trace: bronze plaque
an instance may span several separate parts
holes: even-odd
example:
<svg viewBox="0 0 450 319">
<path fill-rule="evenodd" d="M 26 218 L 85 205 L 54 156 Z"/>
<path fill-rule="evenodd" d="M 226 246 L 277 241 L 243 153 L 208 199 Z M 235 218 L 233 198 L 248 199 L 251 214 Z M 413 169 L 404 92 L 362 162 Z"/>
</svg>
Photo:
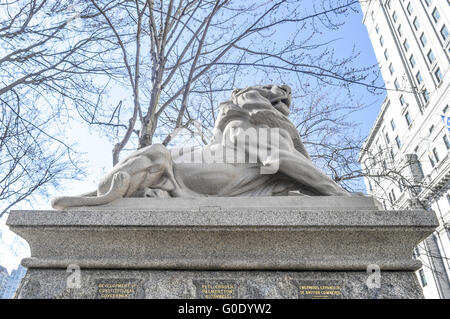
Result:
<svg viewBox="0 0 450 319">
<path fill-rule="evenodd" d="M 140 279 L 124 279 L 122 278 L 114 279 L 108 278 L 110 279 L 99 279 L 95 281 L 97 290 L 96 298 L 103 299 L 128 299 L 143 298 L 142 291 L 142 284 Z"/>
<path fill-rule="evenodd" d="M 236 280 L 232 280 L 224 279 L 225 280 L 217 279 L 204 279 L 202 280 L 193 280 L 193 284 L 195 285 L 196 289 L 196 297 L 199 299 L 234 299 L 238 298 L 238 284 Z"/>
<path fill-rule="evenodd" d="M 339 280 L 295 280 L 294 283 L 298 290 L 298 299 L 342 299 L 343 282 Z"/>
</svg>

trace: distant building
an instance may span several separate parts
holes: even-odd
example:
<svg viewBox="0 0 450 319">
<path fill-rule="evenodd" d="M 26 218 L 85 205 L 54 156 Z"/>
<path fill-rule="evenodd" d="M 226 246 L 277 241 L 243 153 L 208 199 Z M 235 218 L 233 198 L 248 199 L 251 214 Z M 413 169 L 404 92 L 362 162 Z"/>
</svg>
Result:
<svg viewBox="0 0 450 319">
<path fill-rule="evenodd" d="M 377 1 L 360 1 L 364 16 L 363 21 L 367 28 L 381 71 L 387 90 L 387 94 L 375 123 L 360 153 L 359 162 L 368 174 L 365 181 L 368 193 L 378 198 L 384 205 L 385 209 L 410 209 L 420 205 L 436 213 L 440 224 L 436 231 L 415 250 L 415 257 L 423 261 L 424 266 L 417 273 L 426 298 L 450 298 L 450 191 L 450 136 L 449 132 L 450 100 L 450 2 L 443 0 L 379 0 Z"/>
<path fill-rule="evenodd" d="M 13 298 L 16 291 L 22 279 L 26 273 L 26 269 L 23 266 L 19 265 L 19 267 L 12 271 L 11 275 L 8 275 L 8 273 L 4 267 L 0 266 L 0 299 L 9 299 Z"/>
<path fill-rule="evenodd" d="M 2 266 L 0 266 L 0 299 L 4 298 L 3 297 L 4 292 L 6 289 L 7 284 L 9 279 L 9 275 L 6 268 Z"/>
</svg>

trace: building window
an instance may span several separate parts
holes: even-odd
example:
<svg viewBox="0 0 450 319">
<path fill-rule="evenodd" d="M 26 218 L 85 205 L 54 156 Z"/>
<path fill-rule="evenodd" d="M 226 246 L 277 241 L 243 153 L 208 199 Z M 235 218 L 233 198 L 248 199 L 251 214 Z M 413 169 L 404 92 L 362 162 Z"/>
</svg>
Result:
<svg viewBox="0 0 450 319">
<path fill-rule="evenodd" d="M 440 15 L 437 9 L 438 8 L 434 8 L 434 9 L 432 13 L 433 19 L 435 22 L 436 24 L 439 21 L 440 17 Z"/>
<path fill-rule="evenodd" d="M 382 35 L 379 40 L 381 46 L 385 45 L 384 44 L 384 40 Z"/>
<path fill-rule="evenodd" d="M 400 89 L 400 85 L 397 79 L 395 79 L 394 82 L 395 87 L 398 91 Z"/>
<path fill-rule="evenodd" d="M 427 40 L 423 32 L 421 36 L 420 35 L 420 40 L 423 47 L 425 47 L 426 43 L 427 45 Z"/>
<path fill-rule="evenodd" d="M 410 16 L 413 12 L 413 7 L 412 9 L 411 3 L 408 3 L 407 8 L 408 13 Z"/>
<path fill-rule="evenodd" d="M 375 26 L 376 33 L 379 33 L 380 29 L 378 25 Z"/>
<path fill-rule="evenodd" d="M 393 21 L 396 22 L 397 22 L 398 18 L 398 17 L 395 11 L 394 11 L 392 15 Z"/>
<path fill-rule="evenodd" d="M 402 105 L 406 104 L 406 102 L 403 95 L 401 95 L 399 99 L 401 105 L 404 106 Z"/>
<path fill-rule="evenodd" d="M 389 70 L 391 75 L 393 75 L 394 71 L 394 69 L 392 63 L 389 65 Z"/>
<path fill-rule="evenodd" d="M 427 282 L 423 271 L 421 268 L 419 271 L 419 275 L 421 282 L 422 287 L 423 287 L 427 286 Z"/>
<path fill-rule="evenodd" d="M 411 55 L 409 61 L 412 68 L 414 68 L 416 65 L 416 61 L 413 55 Z"/>
<path fill-rule="evenodd" d="M 443 114 L 445 115 L 446 114 L 449 107 L 450 106 L 446 105 L 443 110 Z"/>
<path fill-rule="evenodd" d="M 429 154 L 428 157 L 432 167 L 434 168 L 435 167 L 435 163 L 433 159 Z"/>
<path fill-rule="evenodd" d="M 391 118 L 390 124 L 393 131 L 394 131 L 396 127 L 395 124 L 394 120 L 392 119 Z"/>
<path fill-rule="evenodd" d="M 450 143 L 448 138 L 447 135 L 444 135 L 443 138 L 443 140 L 447 150 L 449 150 L 450 148 Z"/>
<path fill-rule="evenodd" d="M 428 7 L 429 6 L 430 6 L 432 2 L 432 0 L 425 0 L 425 1 Z"/>
<path fill-rule="evenodd" d="M 404 42 L 403 41 L 403 45 L 404 47 L 406 52 L 408 52 L 408 51 L 410 47 L 408 42 L 406 38 Z"/>
<path fill-rule="evenodd" d="M 427 89 L 424 89 L 422 93 L 424 99 L 426 103 L 429 101 L 430 97 L 429 93 Z"/>
<path fill-rule="evenodd" d="M 396 136 L 395 140 L 398 148 L 400 149 L 401 147 L 401 142 L 398 136 Z"/>
<path fill-rule="evenodd" d="M 419 70 L 416 75 L 416 79 L 419 85 L 420 84 L 423 82 L 423 79 Z"/>
<path fill-rule="evenodd" d="M 446 196 L 449 204 L 450 204 L 450 196 L 448 193 Z"/>
<path fill-rule="evenodd" d="M 387 61 L 389 57 L 389 55 L 387 49 L 384 51 L 384 56 Z"/>
<path fill-rule="evenodd" d="M 435 76 L 438 83 L 440 83 L 442 81 L 443 77 L 442 73 L 441 72 L 440 68 L 438 68 L 434 73 Z"/>
<path fill-rule="evenodd" d="M 410 118 L 409 112 L 406 112 L 404 116 L 405 116 L 405 119 L 407 123 L 408 128 L 412 123 L 411 116 Z"/>
<path fill-rule="evenodd" d="M 419 30 L 420 26 L 420 24 L 417 18 L 417 16 L 413 21 L 414 28 L 417 30 L 415 31 Z"/>
<path fill-rule="evenodd" d="M 390 148 L 390 155 L 392 160 L 394 160 L 394 153 L 392 148 Z"/>
<path fill-rule="evenodd" d="M 430 125 L 432 126 L 429 128 L 429 133 L 431 134 L 432 133 L 434 129 L 434 125 Z"/>
<path fill-rule="evenodd" d="M 444 41 L 448 38 L 449 34 L 449 32 L 446 26 L 444 25 L 441 29 L 440 33 Z"/>
<path fill-rule="evenodd" d="M 393 202 L 397 201 L 396 200 L 396 198 L 395 193 L 393 188 L 391 191 Z"/>
<path fill-rule="evenodd" d="M 435 60 L 435 57 L 432 51 L 433 50 L 430 50 L 427 55 L 428 60 L 431 65 Z"/>
<path fill-rule="evenodd" d="M 436 148 L 433 148 L 432 152 L 433 152 L 434 157 L 436 161 L 437 164 L 439 162 L 439 158 Z"/>
<path fill-rule="evenodd" d="M 402 29 L 400 24 L 397 30 L 398 30 L 398 33 L 401 38 L 402 34 Z"/>
<path fill-rule="evenodd" d="M 389 145 L 390 142 L 389 135 L 386 133 L 385 135 L 386 141 Z"/>
<path fill-rule="evenodd" d="M 417 164 L 421 175 L 419 176 L 422 176 L 423 179 L 424 174 L 422 164 L 419 159 L 418 161 L 417 159 Z"/>
</svg>

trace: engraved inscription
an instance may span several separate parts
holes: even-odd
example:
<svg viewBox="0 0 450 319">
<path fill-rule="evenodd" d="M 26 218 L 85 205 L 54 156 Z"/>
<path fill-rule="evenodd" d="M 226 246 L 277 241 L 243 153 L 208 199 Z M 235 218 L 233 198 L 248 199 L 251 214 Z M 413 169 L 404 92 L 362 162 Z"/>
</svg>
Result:
<svg viewBox="0 0 450 319">
<path fill-rule="evenodd" d="M 96 297 L 100 299 L 129 299 L 138 298 L 137 293 L 139 288 L 141 288 L 140 281 L 139 279 L 102 279 L 96 280 L 97 292 Z"/>
<path fill-rule="evenodd" d="M 338 280 L 299 280 L 294 282 L 298 289 L 298 295 L 299 299 L 342 299 L 342 295 L 343 283 Z"/>
<path fill-rule="evenodd" d="M 194 280 L 193 282 L 196 287 L 196 297 L 200 299 L 234 299 L 238 298 L 238 283 L 234 280 L 223 280 L 207 279 L 205 280 Z"/>
</svg>

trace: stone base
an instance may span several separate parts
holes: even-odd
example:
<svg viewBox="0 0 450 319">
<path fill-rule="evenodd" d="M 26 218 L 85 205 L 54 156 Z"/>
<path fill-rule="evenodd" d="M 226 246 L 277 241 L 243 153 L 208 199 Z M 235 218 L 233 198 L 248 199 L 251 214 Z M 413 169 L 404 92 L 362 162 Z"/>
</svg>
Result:
<svg viewBox="0 0 450 319">
<path fill-rule="evenodd" d="M 413 272 L 421 267 L 421 263 L 411 258 L 414 247 L 434 230 L 438 223 L 434 213 L 418 210 L 396 211 L 382 211 L 371 197 L 291 197 L 171 199 L 125 199 L 100 207 L 84 207 L 59 211 L 11 211 L 7 223 L 10 229 L 27 240 L 31 249 L 31 257 L 21 261 L 28 271 L 17 294 L 17 298 L 327 298 L 422 298 L 422 291 Z M 373 267 L 380 271 L 380 288 L 368 288 L 368 270 Z"/>
<path fill-rule="evenodd" d="M 316 272 L 308 271 L 301 272 L 281 271 L 189 271 L 135 270 L 131 271 L 117 270 L 81 270 L 80 275 L 79 288 L 67 288 L 67 281 L 71 279 L 71 274 L 62 269 L 30 269 L 16 294 L 16 298 L 40 298 L 123 299 L 133 298 L 164 299 L 271 299 L 373 299 L 391 298 L 400 299 L 410 298 L 414 299 L 423 298 L 422 292 L 416 277 L 413 272 L 380 272 L 380 287 L 368 288 L 367 283 L 369 274 L 365 272 L 326 272 L 320 271 Z"/>
</svg>

